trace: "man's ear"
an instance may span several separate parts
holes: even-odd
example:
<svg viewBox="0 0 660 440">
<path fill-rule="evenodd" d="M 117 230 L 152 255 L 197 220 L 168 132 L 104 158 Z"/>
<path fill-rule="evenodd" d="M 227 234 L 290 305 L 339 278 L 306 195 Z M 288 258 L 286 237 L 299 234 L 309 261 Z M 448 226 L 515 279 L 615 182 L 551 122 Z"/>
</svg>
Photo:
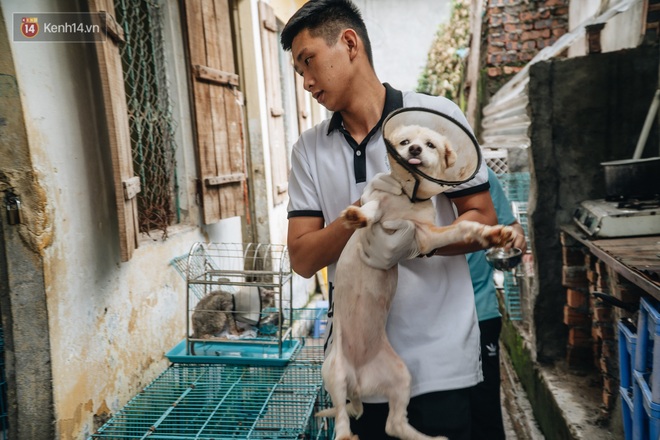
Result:
<svg viewBox="0 0 660 440">
<path fill-rule="evenodd" d="M 357 56 L 359 44 L 360 40 L 356 32 L 352 29 L 348 28 L 343 31 L 341 37 L 342 41 L 348 49 L 351 60 Z"/>
</svg>

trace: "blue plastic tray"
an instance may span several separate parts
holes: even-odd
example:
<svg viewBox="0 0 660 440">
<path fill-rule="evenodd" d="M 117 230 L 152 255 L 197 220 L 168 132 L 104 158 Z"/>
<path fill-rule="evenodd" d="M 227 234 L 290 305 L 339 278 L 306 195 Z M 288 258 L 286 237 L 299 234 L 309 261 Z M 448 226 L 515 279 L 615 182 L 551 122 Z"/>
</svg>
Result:
<svg viewBox="0 0 660 440">
<path fill-rule="evenodd" d="M 280 357 L 278 342 L 265 341 L 237 342 L 212 341 L 206 342 L 194 342 L 194 350 L 195 354 L 187 353 L 186 346 L 186 338 L 165 354 L 172 363 L 215 363 L 272 366 L 284 366 L 298 350 L 301 343 L 299 340 L 282 340 L 282 353 Z"/>
</svg>

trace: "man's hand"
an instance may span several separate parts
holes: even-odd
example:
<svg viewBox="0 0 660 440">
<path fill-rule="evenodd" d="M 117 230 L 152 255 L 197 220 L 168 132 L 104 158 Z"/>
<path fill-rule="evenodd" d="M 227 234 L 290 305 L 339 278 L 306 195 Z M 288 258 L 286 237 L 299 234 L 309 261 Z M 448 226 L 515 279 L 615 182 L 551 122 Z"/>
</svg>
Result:
<svg viewBox="0 0 660 440">
<path fill-rule="evenodd" d="M 525 239 L 524 230 L 521 224 L 517 222 L 509 225 L 513 227 L 515 233 L 511 242 L 510 247 L 518 248 L 522 251 L 523 255 L 526 253 L 527 248 L 527 244 Z M 508 243 L 507 246 L 508 248 Z"/>
<path fill-rule="evenodd" d="M 419 250 L 415 238 L 415 226 L 412 221 L 399 219 L 400 220 L 389 220 L 382 223 L 376 223 L 362 231 L 360 237 L 361 244 L 360 249 L 360 256 L 364 263 L 377 269 L 386 270 L 390 268 L 402 260 L 414 258 L 419 255 Z"/>
</svg>

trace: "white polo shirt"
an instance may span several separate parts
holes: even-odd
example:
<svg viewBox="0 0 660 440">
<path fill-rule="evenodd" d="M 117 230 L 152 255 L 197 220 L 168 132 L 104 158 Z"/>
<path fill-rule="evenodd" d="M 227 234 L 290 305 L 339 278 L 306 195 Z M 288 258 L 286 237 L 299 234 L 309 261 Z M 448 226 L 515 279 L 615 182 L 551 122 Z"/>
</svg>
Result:
<svg viewBox="0 0 660 440">
<path fill-rule="evenodd" d="M 481 381 L 479 330 L 469 269 L 464 255 L 412 259 L 400 263 L 397 289 L 387 322 L 387 333 L 392 346 L 405 362 L 412 376 L 412 396 L 430 392 L 470 387 Z M 304 132 L 293 147 L 289 192 L 288 216 L 323 217 L 326 225 L 334 221 L 347 206 L 358 200 L 367 183 L 375 174 L 388 171 L 388 164 L 381 126 L 384 119 L 391 111 L 403 107 L 425 107 L 444 113 L 469 128 L 467 121 L 459 108 L 448 99 L 411 92 L 402 93 L 385 84 L 387 94 L 382 119 L 359 146 L 343 128 L 340 113 L 335 113 L 331 118 Z M 483 162 L 480 170 L 473 179 L 433 198 L 437 225 L 449 225 L 457 218 L 450 198 L 489 190 L 487 167 Z M 335 263 L 328 267 L 329 282 L 334 281 Z"/>
</svg>

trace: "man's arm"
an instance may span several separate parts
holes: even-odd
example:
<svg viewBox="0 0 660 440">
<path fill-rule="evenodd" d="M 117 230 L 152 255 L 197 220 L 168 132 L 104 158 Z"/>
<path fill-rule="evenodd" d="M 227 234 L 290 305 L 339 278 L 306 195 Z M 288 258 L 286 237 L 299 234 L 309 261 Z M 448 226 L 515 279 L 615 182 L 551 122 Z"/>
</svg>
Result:
<svg viewBox="0 0 660 440">
<path fill-rule="evenodd" d="M 306 278 L 310 278 L 319 270 L 337 261 L 345 245 L 354 231 L 345 227 L 341 218 L 336 220 L 327 226 L 323 227 L 324 219 L 319 217 L 291 217 L 288 222 L 288 236 L 287 240 L 292 269 L 300 275 Z"/>
<path fill-rule="evenodd" d="M 497 224 L 497 217 L 489 191 L 485 190 L 477 193 L 461 197 L 452 198 L 451 200 L 457 208 L 458 216 L 454 223 L 464 220 L 468 220 L 478 222 L 487 225 L 493 225 Z M 484 249 L 479 243 L 457 243 L 437 249 L 434 253 L 436 255 L 443 255 L 448 256 L 469 253 Z"/>
</svg>

